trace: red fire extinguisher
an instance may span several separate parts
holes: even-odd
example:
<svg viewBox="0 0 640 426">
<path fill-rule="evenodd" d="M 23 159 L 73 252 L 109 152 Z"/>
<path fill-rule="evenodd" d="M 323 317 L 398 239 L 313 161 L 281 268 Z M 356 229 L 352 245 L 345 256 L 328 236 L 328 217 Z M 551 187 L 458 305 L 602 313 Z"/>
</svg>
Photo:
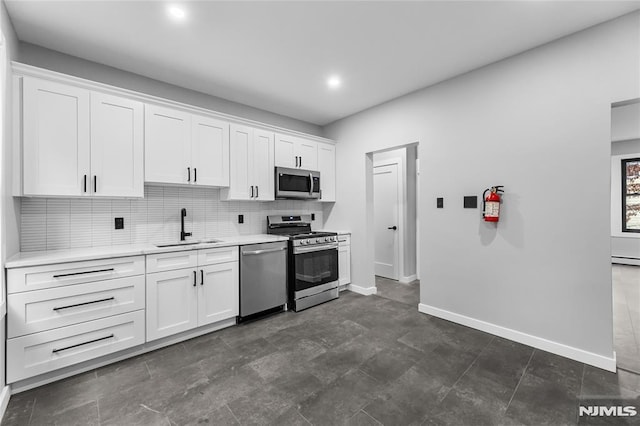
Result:
<svg viewBox="0 0 640 426">
<path fill-rule="evenodd" d="M 483 193 L 483 217 L 486 222 L 499 222 L 500 208 L 501 198 L 500 193 L 505 192 L 502 190 L 503 186 L 499 185 L 485 190 Z M 486 195 L 488 191 L 490 193 Z"/>
</svg>

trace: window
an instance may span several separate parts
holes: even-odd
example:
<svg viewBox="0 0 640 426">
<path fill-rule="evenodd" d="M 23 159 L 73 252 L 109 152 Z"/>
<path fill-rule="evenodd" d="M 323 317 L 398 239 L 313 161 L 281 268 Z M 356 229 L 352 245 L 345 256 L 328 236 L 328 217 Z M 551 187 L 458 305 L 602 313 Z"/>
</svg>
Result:
<svg viewBox="0 0 640 426">
<path fill-rule="evenodd" d="M 640 158 L 621 159 L 622 183 L 622 232 L 631 232 L 640 233 Z"/>
</svg>

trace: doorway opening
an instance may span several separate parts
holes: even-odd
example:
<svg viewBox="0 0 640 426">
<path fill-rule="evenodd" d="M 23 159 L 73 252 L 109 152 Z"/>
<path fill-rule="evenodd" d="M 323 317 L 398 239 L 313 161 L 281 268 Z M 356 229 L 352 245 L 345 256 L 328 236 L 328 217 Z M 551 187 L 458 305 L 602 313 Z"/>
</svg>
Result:
<svg viewBox="0 0 640 426">
<path fill-rule="evenodd" d="M 419 191 L 419 164 L 417 142 L 367 154 L 368 163 L 367 172 L 367 202 L 371 213 L 367 219 L 367 232 L 372 238 L 372 269 L 377 295 L 415 306 L 419 304 L 419 269 L 418 265 L 419 239 L 418 203 Z"/>
<path fill-rule="evenodd" d="M 640 374 L 640 99 L 636 99 L 612 104 L 611 115 L 611 243 L 614 348 L 618 368 Z"/>
</svg>

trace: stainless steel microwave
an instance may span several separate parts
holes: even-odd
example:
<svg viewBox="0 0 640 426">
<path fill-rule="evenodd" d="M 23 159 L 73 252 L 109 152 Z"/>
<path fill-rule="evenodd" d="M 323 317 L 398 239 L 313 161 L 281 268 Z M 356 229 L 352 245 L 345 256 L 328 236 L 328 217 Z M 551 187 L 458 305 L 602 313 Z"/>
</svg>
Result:
<svg viewBox="0 0 640 426">
<path fill-rule="evenodd" d="M 320 172 L 300 169 L 295 169 L 280 167 L 276 167 L 275 172 L 275 195 L 276 199 L 320 199 Z"/>
</svg>

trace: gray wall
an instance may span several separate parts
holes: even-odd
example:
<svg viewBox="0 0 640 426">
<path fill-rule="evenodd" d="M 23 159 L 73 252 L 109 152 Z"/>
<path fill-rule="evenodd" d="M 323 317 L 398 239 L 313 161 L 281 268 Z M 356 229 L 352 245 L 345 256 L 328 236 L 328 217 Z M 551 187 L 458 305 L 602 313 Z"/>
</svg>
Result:
<svg viewBox="0 0 640 426">
<path fill-rule="evenodd" d="M 338 140 L 337 181 L 350 183 L 337 186 L 337 202 L 326 220 L 327 228 L 352 230 L 352 284 L 363 287 L 374 288 L 371 217 L 367 210 L 371 182 L 366 173 L 371 170 L 371 160 L 365 153 L 419 141 L 420 175 L 420 242 L 421 304 L 514 331 L 539 342 L 543 339 L 610 359 L 613 355 L 609 203 L 593 203 L 593 199 L 608 199 L 610 191 L 610 103 L 639 96 L 639 35 L 640 13 L 636 12 L 379 106 L 327 126 L 325 135 Z M 462 209 L 462 196 L 473 194 L 480 196 L 485 188 L 496 184 L 506 185 L 500 224 L 496 226 L 482 221 L 479 209 Z M 445 209 L 435 209 L 435 197 L 445 196 Z"/>
<path fill-rule="evenodd" d="M 62 53 L 20 41 L 18 61 L 27 64 L 94 81 L 148 94 L 237 116 L 318 136 L 322 136 L 322 130 L 320 126 L 273 113 L 173 85 L 132 73 Z"/>
<path fill-rule="evenodd" d="M 612 214 L 611 218 L 612 222 L 611 255 L 618 257 L 628 257 L 640 259 L 640 234 L 627 233 L 621 237 L 621 219 L 619 215 L 621 212 L 620 207 L 621 181 L 619 172 L 619 167 L 614 167 L 617 165 L 612 163 L 612 174 L 611 179 L 612 185 L 611 189 L 612 193 Z M 627 156 L 640 157 L 640 139 L 635 139 L 612 143 L 611 152 L 612 156 Z M 640 116 L 636 121 L 640 122 Z M 614 161 L 620 161 L 617 157 Z"/>
</svg>

